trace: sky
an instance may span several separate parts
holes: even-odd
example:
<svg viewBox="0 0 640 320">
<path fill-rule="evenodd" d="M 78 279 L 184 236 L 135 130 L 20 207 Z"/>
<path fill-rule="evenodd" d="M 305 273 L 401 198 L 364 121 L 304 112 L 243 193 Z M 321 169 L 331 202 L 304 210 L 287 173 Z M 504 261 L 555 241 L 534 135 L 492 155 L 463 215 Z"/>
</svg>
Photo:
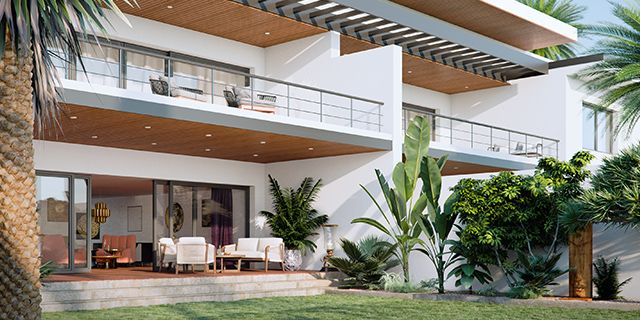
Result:
<svg viewBox="0 0 640 320">
<path fill-rule="evenodd" d="M 608 0 L 572 0 L 577 4 L 587 7 L 584 17 L 583 23 L 588 24 L 596 24 L 602 22 L 610 22 L 617 23 L 621 22 L 611 13 L 611 6 Z M 581 39 L 578 43 L 583 47 L 581 51 L 586 51 L 594 44 L 595 40 L 591 39 Z M 623 4 L 624 4 L 637 2 L 632 0 L 611 0 Z"/>
</svg>

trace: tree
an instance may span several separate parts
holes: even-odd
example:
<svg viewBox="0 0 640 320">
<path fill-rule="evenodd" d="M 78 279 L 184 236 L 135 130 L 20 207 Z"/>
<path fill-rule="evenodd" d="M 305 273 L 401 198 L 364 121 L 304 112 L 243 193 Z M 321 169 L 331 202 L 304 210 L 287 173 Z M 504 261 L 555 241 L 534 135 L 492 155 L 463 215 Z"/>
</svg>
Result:
<svg viewBox="0 0 640 320">
<path fill-rule="evenodd" d="M 616 125 L 615 136 L 626 130 L 630 134 L 640 118 L 640 81 L 640 27 L 640 9 L 637 4 L 626 6 L 611 2 L 613 15 L 621 20 L 624 24 L 606 23 L 587 27 L 586 33 L 600 38 L 593 49 L 593 53 L 605 55 L 605 59 L 586 68 L 578 73 L 577 77 L 585 82 L 584 86 L 590 94 L 597 95 L 600 99 L 599 107 L 608 108 L 615 104 L 620 106 L 619 118 Z"/>
<path fill-rule="evenodd" d="M 591 182 L 591 188 L 586 190 L 583 195 L 578 198 L 565 208 L 561 217 L 563 225 L 571 232 L 579 230 L 590 223 L 603 223 L 616 226 L 629 226 L 635 228 L 640 227 L 640 144 L 636 144 L 615 156 L 604 159 L 603 163 L 592 177 Z"/>
<path fill-rule="evenodd" d="M 558 20 L 568 24 L 578 29 L 580 35 L 586 26 L 578 22 L 583 19 L 583 14 L 586 10 L 586 7 L 575 4 L 570 0 L 517 0 L 520 2 L 528 6 L 552 17 Z M 572 43 L 566 44 L 531 50 L 536 54 L 552 60 L 558 60 L 572 58 L 576 56 L 576 45 Z"/>
<path fill-rule="evenodd" d="M 0 319 L 37 319 L 41 316 L 39 287 L 40 265 L 38 247 L 39 242 L 36 206 L 35 172 L 33 160 L 33 140 L 34 124 L 40 127 L 54 126 L 59 112 L 58 97 L 55 87 L 57 78 L 52 62 L 52 57 L 57 55 L 49 49 L 61 48 L 66 52 L 67 59 L 75 61 L 81 57 L 81 48 L 78 40 L 79 34 L 93 34 L 93 30 L 105 31 L 104 26 L 105 9 L 111 9 L 126 21 L 113 0 L 21 0 L 0 2 L 0 177 L 0 256 L 0 289 L 2 300 L 0 304 Z"/>
</svg>

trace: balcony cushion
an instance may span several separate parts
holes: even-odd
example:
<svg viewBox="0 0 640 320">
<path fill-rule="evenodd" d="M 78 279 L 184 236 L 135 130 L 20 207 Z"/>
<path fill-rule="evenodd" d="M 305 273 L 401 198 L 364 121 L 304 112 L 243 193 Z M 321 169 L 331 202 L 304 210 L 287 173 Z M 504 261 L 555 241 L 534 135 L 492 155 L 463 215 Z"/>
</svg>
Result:
<svg viewBox="0 0 640 320">
<path fill-rule="evenodd" d="M 206 241 L 204 237 L 182 237 L 178 239 L 178 244 L 206 244 Z"/>
<path fill-rule="evenodd" d="M 239 238 L 238 241 L 236 248 L 236 251 L 258 251 L 258 248 L 259 238 Z"/>
<path fill-rule="evenodd" d="M 230 253 L 234 255 L 241 255 L 247 258 L 255 258 L 264 259 L 265 254 L 263 253 L 265 252 L 253 251 L 234 251 Z"/>
<path fill-rule="evenodd" d="M 284 241 L 280 238 L 259 238 L 258 250 L 264 252 L 266 247 L 268 246 L 270 247 L 270 251 L 276 250 L 280 250 L 280 246 L 283 242 Z"/>
</svg>

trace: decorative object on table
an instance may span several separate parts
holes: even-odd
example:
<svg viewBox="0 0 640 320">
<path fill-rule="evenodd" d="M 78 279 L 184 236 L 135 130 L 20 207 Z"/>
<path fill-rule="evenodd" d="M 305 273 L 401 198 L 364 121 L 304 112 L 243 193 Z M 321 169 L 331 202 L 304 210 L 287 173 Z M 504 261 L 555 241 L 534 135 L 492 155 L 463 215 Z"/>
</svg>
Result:
<svg viewBox="0 0 640 320">
<path fill-rule="evenodd" d="M 78 219 L 77 217 L 76 230 L 77 239 L 84 239 L 87 233 L 86 230 L 86 220 L 87 216 L 86 213 L 77 213 Z M 100 229 L 100 224 L 94 219 L 92 219 L 91 224 L 91 239 L 99 239 Z"/>
<path fill-rule="evenodd" d="M 142 232 L 142 206 L 127 206 L 127 232 Z"/>
<path fill-rule="evenodd" d="M 102 202 L 97 202 L 92 210 L 92 217 L 94 221 L 101 224 L 105 223 L 107 219 L 110 215 L 110 211 L 108 208 L 106 203 Z"/>
<path fill-rule="evenodd" d="M 64 200 L 57 200 L 53 198 L 49 198 L 45 201 L 47 201 L 47 222 L 69 222 L 68 201 Z"/>
<path fill-rule="evenodd" d="M 327 255 L 323 259 L 323 264 L 322 271 L 328 271 L 335 268 L 331 268 L 328 262 L 331 257 L 333 257 L 334 253 L 335 246 L 336 240 L 335 235 L 336 237 L 336 230 L 338 226 L 337 224 L 323 224 L 322 226 L 324 238 L 325 247 Z"/>
<path fill-rule="evenodd" d="M 173 232 L 176 233 L 182 229 L 184 221 L 184 212 L 182 207 L 179 203 L 175 202 L 172 206 L 173 222 Z M 169 221 L 169 209 L 168 207 L 165 211 L 165 226 L 169 226 L 170 222 Z"/>
<path fill-rule="evenodd" d="M 277 181 L 269 174 L 270 186 L 270 192 L 273 198 L 273 204 L 274 212 L 262 211 L 259 213 L 267 218 L 267 223 L 272 230 L 271 234 L 275 237 L 282 238 L 287 251 L 285 255 L 285 269 L 292 271 L 299 270 L 302 263 L 302 252 L 308 250 L 315 251 L 317 245 L 309 237 L 318 235 L 319 234 L 315 231 L 328 221 L 328 215 L 322 215 L 311 206 L 317 198 L 321 185 L 321 179 L 315 182 L 313 178 L 306 177 L 297 189 L 289 187 L 285 188 L 281 188 Z"/>
</svg>

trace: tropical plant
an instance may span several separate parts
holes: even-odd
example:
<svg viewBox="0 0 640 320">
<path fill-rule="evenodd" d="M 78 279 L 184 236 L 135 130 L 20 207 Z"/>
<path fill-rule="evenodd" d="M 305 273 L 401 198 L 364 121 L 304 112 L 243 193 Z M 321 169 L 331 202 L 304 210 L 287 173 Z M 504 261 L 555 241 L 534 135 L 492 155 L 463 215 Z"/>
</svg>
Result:
<svg viewBox="0 0 640 320">
<path fill-rule="evenodd" d="M 0 2 L 0 131 L 0 170 L 2 178 L 0 185 L 0 266 L 0 278 L 12 280 L 0 285 L 0 289 L 7 300 L 0 302 L 0 318 L 15 319 L 40 319 L 40 263 L 38 255 L 38 229 L 35 196 L 35 174 L 33 158 L 33 141 L 34 123 L 41 129 L 46 126 L 55 126 L 59 112 L 58 95 L 55 87 L 57 77 L 52 61 L 53 57 L 82 62 L 81 47 L 77 37 L 98 31 L 104 32 L 105 13 L 108 8 L 117 14 L 122 20 L 127 21 L 113 0 L 17 0 Z M 59 48 L 65 53 L 64 58 L 53 50 Z"/>
<path fill-rule="evenodd" d="M 514 272 L 518 279 L 515 279 L 514 283 L 511 287 L 510 296 L 521 299 L 532 299 L 537 298 L 549 292 L 546 286 L 553 285 L 557 285 L 555 279 L 569 271 L 568 269 L 559 269 L 556 266 L 562 254 L 554 254 L 549 256 L 545 255 L 534 255 L 526 254 L 522 252 L 518 252 L 518 256 L 519 268 Z"/>
<path fill-rule="evenodd" d="M 403 271 L 403 278 L 407 283 L 410 279 L 409 264 L 409 254 L 415 250 L 425 253 L 436 268 L 438 275 L 440 293 L 444 292 L 445 271 L 452 263 L 450 257 L 445 260 L 445 251 L 446 241 L 456 219 L 450 210 L 455 200 L 455 193 L 446 202 L 444 208 L 440 207 L 439 202 L 441 190 L 441 171 L 447 160 L 446 155 L 436 160 L 428 155 L 431 129 L 429 119 L 417 115 L 409 125 L 405 134 L 404 149 L 405 161 L 397 164 L 394 168 L 392 178 L 395 188 L 391 188 L 380 170 L 376 170 L 378 181 L 386 202 L 389 214 L 382 207 L 371 193 L 365 187 L 361 186 L 373 201 L 384 219 L 385 224 L 371 218 L 362 218 L 354 219 L 351 223 L 363 223 L 371 225 L 390 237 L 396 246 L 396 253 L 400 261 Z M 417 182 L 420 178 L 422 185 L 422 189 L 418 196 L 414 197 Z M 422 239 L 422 235 L 426 236 L 426 241 Z"/>
<path fill-rule="evenodd" d="M 450 252 L 453 256 L 452 260 L 457 263 L 447 276 L 447 278 L 456 277 L 455 286 L 471 290 L 473 283 L 476 281 L 481 284 L 488 284 L 493 281 L 490 271 L 487 264 L 475 261 L 468 257 L 472 257 L 475 255 L 467 250 L 470 250 L 459 240 L 450 240 Z M 457 234 L 460 238 L 461 231 L 457 231 Z"/>
<path fill-rule="evenodd" d="M 603 257 L 599 257 L 593 265 L 596 275 L 593 280 L 593 284 L 596 286 L 596 290 L 599 300 L 615 300 L 620 299 L 621 288 L 630 282 L 632 278 L 629 278 L 619 283 L 618 275 L 619 271 L 619 261 L 617 257 L 609 261 Z"/>
<path fill-rule="evenodd" d="M 584 31 L 588 34 L 599 38 L 591 52 L 595 54 L 604 54 L 604 60 L 596 63 L 577 73 L 577 77 L 585 82 L 584 86 L 590 94 L 597 95 L 600 100 L 598 106 L 606 108 L 616 105 L 620 107 L 615 131 L 615 135 L 625 131 L 630 134 L 640 118 L 640 105 L 638 101 L 640 97 L 640 61 L 639 57 L 640 51 L 638 44 L 640 40 L 640 7 L 638 2 L 629 2 L 625 5 L 611 1 L 613 15 L 622 22 L 622 24 L 609 22 L 590 26 Z"/>
<path fill-rule="evenodd" d="M 398 265 L 399 261 L 394 258 L 395 247 L 388 242 L 383 240 L 379 237 L 373 236 L 362 238 L 357 244 L 346 239 L 341 239 L 341 246 L 348 258 L 334 257 L 329 258 L 329 264 L 333 266 L 348 276 L 342 280 L 341 287 L 348 288 L 368 288 L 370 289 L 379 287 L 380 279 L 384 274 L 384 272 Z"/>
<path fill-rule="evenodd" d="M 394 273 L 387 273 L 385 272 L 380 281 L 384 290 L 389 292 L 404 293 L 429 292 L 433 292 L 437 283 L 437 279 L 424 280 L 420 281 L 417 285 L 404 279 L 403 275 Z"/>
<path fill-rule="evenodd" d="M 591 180 L 591 188 L 587 190 L 567 207 L 562 214 L 562 224 L 571 232 L 581 229 L 589 223 L 602 223 L 617 226 L 629 226 L 635 228 L 640 226 L 640 185 L 640 143 L 623 150 L 620 154 L 604 159 L 603 163 L 597 170 Z"/>
<path fill-rule="evenodd" d="M 269 174 L 270 188 L 270 192 L 273 198 L 273 204 L 274 212 L 266 211 L 261 211 L 260 214 L 266 217 L 268 226 L 270 226 L 272 235 L 283 239 L 285 245 L 288 249 L 305 250 L 315 251 L 317 245 L 308 237 L 319 234 L 315 231 L 328 221 L 328 215 L 322 215 L 312 206 L 317 197 L 322 185 L 321 178 L 316 183 L 313 178 L 305 177 L 297 189 L 289 187 L 283 189 L 276 180 Z"/>
<path fill-rule="evenodd" d="M 581 35 L 586 26 L 578 22 L 583 19 L 583 14 L 587 8 L 576 4 L 571 0 L 517 0 L 520 2 L 534 9 L 572 26 L 578 30 L 579 35 Z M 576 56 L 576 45 L 572 43 L 531 50 L 536 54 L 552 60 L 558 60 L 571 58 Z"/>
<path fill-rule="evenodd" d="M 392 176 L 396 188 L 391 188 L 387 180 L 380 170 L 376 169 L 375 173 L 388 209 L 384 210 L 380 204 L 368 189 L 360 185 L 372 200 L 378 209 L 384 220 L 384 224 L 375 219 L 366 217 L 354 219 L 351 223 L 363 223 L 375 227 L 389 237 L 396 248 L 396 254 L 402 267 L 404 280 L 408 282 L 410 278 L 409 265 L 409 255 L 422 242 L 420 238 L 421 230 L 419 223 L 426 208 L 427 202 L 425 197 L 421 197 L 414 203 L 413 198 L 417 182 L 420 177 L 421 162 L 428 154 L 431 129 L 428 121 L 418 115 L 409 125 L 406 131 L 404 142 L 404 149 L 405 161 L 395 165 Z"/>
<path fill-rule="evenodd" d="M 48 261 L 46 262 L 41 264 L 39 269 L 40 273 L 39 280 L 41 280 L 41 281 L 45 279 L 54 272 L 56 268 L 55 267 L 53 263 L 53 261 Z"/>
</svg>

